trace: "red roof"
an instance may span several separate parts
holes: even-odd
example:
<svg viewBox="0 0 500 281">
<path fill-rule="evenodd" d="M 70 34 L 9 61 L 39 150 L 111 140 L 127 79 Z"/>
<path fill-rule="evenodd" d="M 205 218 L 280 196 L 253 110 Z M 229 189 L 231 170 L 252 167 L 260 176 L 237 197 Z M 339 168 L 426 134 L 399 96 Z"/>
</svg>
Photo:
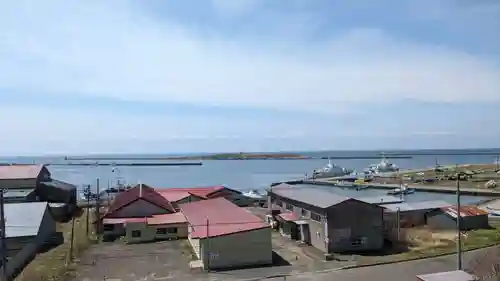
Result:
<svg viewBox="0 0 500 281">
<path fill-rule="evenodd" d="M 191 203 L 181 204 L 180 207 L 182 212 L 186 217 L 192 229 L 190 235 L 194 238 L 203 238 L 220 236 L 270 227 L 267 223 L 247 210 L 239 207 L 224 198 L 216 198 L 214 199 L 204 200 Z"/>
<path fill-rule="evenodd" d="M 103 224 L 116 224 L 133 223 L 139 223 L 143 222 L 144 223 L 146 222 L 146 218 L 107 218 L 103 219 Z"/>
<path fill-rule="evenodd" d="M 167 200 L 171 202 L 176 202 L 191 196 L 193 196 L 194 195 L 190 193 L 185 191 L 168 191 L 156 190 L 157 192 Z"/>
<path fill-rule="evenodd" d="M 186 223 L 187 221 L 185 217 L 182 213 L 173 213 L 171 214 L 152 215 L 154 216 L 152 217 L 148 217 L 147 220 L 148 225 L 156 225 L 173 224 L 177 224 Z"/>
<path fill-rule="evenodd" d="M 277 216 L 281 217 L 283 220 L 288 221 L 295 221 L 299 219 L 299 218 L 295 213 L 291 212 L 284 212 L 286 213 L 282 213 Z"/>
<path fill-rule="evenodd" d="M 485 211 L 475 206 L 460 206 L 460 216 L 463 217 L 471 216 L 488 215 L 488 212 Z M 452 207 L 448 207 L 442 208 L 442 210 L 456 217 L 457 211 L 457 206 L 450 206 Z"/>
<path fill-rule="evenodd" d="M 216 192 L 221 190 L 228 189 L 227 188 L 223 186 L 213 186 L 209 187 L 203 187 L 183 188 L 171 188 L 156 190 L 162 193 L 167 192 L 188 192 L 194 195 L 201 197 L 205 199 L 211 197 L 209 196 Z"/>
<path fill-rule="evenodd" d="M 39 175 L 44 167 L 44 165 L 8 165 L 4 166 L 0 166 L 0 180 L 5 179 L 36 179 Z"/>
<path fill-rule="evenodd" d="M 165 209 L 171 212 L 176 212 L 170 202 L 152 188 L 144 184 L 140 184 L 128 190 L 117 195 L 115 199 L 104 216 L 105 217 L 127 206 L 140 199 L 148 202 L 152 204 Z"/>
</svg>

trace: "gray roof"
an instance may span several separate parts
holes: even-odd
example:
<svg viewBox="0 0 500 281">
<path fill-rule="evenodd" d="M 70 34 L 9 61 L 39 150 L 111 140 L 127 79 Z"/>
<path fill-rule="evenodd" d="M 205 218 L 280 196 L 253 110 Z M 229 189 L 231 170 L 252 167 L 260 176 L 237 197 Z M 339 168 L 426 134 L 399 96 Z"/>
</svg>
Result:
<svg viewBox="0 0 500 281">
<path fill-rule="evenodd" d="M 40 225 L 42 223 L 43 217 L 47 208 L 47 202 L 31 202 L 29 203 L 9 203 L 4 205 L 5 214 L 6 234 L 7 238 L 14 237 L 33 236 L 37 236 Z"/>
<path fill-rule="evenodd" d="M 388 204 L 382 206 L 391 211 L 397 211 L 399 207 L 400 212 L 401 211 L 415 211 L 417 210 L 436 209 L 445 207 L 453 205 L 448 202 L 441 200 L 433 200 L 429 201 L 425 201 L 408 203 L 405 202 L 401 203 Z"/>
<path fill-rule="evenodd" d="M 64 182 L 59 180 L 51 179 L 52 180 L 48 181 L 41 182 L 41 184 L 59 189 L 68 191 L 72 191 L 76 190 L 76 186 L 72 184 Z"/>
<path fill-rule="evenodd" d="M 431 274 L 419 275 L 416 277 L 423 281 L 474 281 L 478 279 L 474 276 L 462 270 L 453 270 L 455 271 L 440 272 Z"/>
<path fill-rule="evenodd" d="M 35 189 L 31 188 L 29 189 L 8 189 L 4 190 L 4 197 L 7 198 L 16 198 L 25 197 L 29 195 L 35 191 Z"/>
<path fill-rule="evenodd" d="M 376 204 L 381 205 L 387 204 L 400 203 L 404 202 L 404 200 L 398 197 L 385 195 L 387 196 L 362 197 L 356 199 L 362 201 L 372 204 Z"/>
<path fill-rule="evenodd" d="M 327 208 L 345 201 L 351 198 L 322 190 L 322 189 L 303 187 L 293 186 L 286 184 L 281 184 L 272 188 L 272 193 L 276 194 L 280 196 L 321 208 Z"/>
</svg>

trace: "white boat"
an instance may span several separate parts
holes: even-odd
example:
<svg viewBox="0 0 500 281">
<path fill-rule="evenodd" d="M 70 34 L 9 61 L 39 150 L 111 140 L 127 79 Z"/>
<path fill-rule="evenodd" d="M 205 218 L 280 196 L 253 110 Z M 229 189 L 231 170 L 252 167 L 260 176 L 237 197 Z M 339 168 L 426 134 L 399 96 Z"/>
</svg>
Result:
<svg viewBox="0 0 500 281">
<path fill-rule="evenodd" d="M 247 192 L 244 192 L 243 194 L 244 196 L 255 199 L 264 199 L 265 197 L 265 195 L 264 195 L 258 191 L 256 190 L 251 190 Z"/>
<path fill-rule="evenodd" d="M 391 190 L 386 194 L 393 195 L 405 195 L 412 194 L 416 192 L 416 189 L 412 188 L 408 188 L 406 185 L 399 188 L 396 188 L 392 190 Z"/>
<path fill-rule="evenodd" d="M 332 164 L 330 159 L 329 158 L 328 164 L 323 167 L 322 169 L 318 169 L 313 171 L 311 176 L 306 178 L 310 179 L 329 178 L 344 176 L 345 176 L 353 174 L 354 170 L 338 166 L 339 165 L 333 164 Z"/>
</svg>

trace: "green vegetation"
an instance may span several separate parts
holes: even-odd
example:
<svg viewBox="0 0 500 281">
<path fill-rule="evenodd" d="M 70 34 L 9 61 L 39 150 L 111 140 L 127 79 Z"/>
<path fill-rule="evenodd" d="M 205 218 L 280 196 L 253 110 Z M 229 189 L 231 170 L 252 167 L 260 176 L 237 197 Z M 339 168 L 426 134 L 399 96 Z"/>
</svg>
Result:
<svg viewBox="0 0 500 281">
<path fill-rule="evenodd" d="M 15 281 L 46 281 L 67 280 L 71 278 L 75 267 L 73 259 L 83 253 L 86 249 L 98 240 L 93 232 L 92 225 L 89 225 L 89 236 L 87 236 L 86 219 L 87 215 L 90 214 L 89 221 L 93 222 L 93 213 L 85 209 L 85 211 L 80 212 L 79 216 L 75 218 L 74 227 L 74 236 L 73 253 L 71 259 L 69 258 L 70 248 L 72 222 L 62 223 L 57 223 L 57 231 L 63 232 L 64 238 L 64 243 L 44 253 L 38 254 L 35 258 L 18 276 Z"/>
<path fill-rule="evenodd" d="M 380 255 L 360 256 L 358 263 L 360 265 L 368 265 L 372 264 L 393 262 L 426 258 L 456 253 L 456 233 L 452 232 L 432 233 L 426 229 L 424 235 L 422 230 L 416 235 L 414 234 L 411 242 L 409 242 L 408 250 L 400 253 Z M 478 249 L 500 244 L 500 223 L 494 222 L 491 229 L 481 229 L 468 231 L 462 238 L 462 249 L 466 251 Z"/>
<path fill-rule="evenodd" d="M 289 153 L 268 153 L 264 154 L 254 153 L 246 153 L 240 152 L 242 153 L 225 153 L 206 155 L 193 156 L 173 157 L 165 158 L 168 160 L 256 160 L 277 159 L 310 159 L 310 157 L 297 154 Z"/>
</svg>

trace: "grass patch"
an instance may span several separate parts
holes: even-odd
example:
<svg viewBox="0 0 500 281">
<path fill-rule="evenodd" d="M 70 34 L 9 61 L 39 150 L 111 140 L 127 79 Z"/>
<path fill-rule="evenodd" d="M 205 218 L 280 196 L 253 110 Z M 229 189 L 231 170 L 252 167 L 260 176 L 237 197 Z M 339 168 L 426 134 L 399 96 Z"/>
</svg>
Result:
<svg viewBox="0 0 500 281">
<path fill-rule="evenodd" d="M 445 232 L 436 232 L 432 233 L 426 229 L 419 229 L 409 232 L 413 232 L 413 236 L 409 242 L 408 250 L 396 254 L 386 255 L 377 255 L 375 254 L 359 256 L 358 265 L 367 265 L 380 263 L 384 263 L 425 258 L 456 253 L 456 235 L 453 231 Z M 491 246 L 500 244 L 500 224 L 494 223 L 491 229 L 483 229 L 468 231 L 462 238 L 462 250 L 467 251 Z"/>
<path fill-rule="evenodd" d="M 64 243 L 46 252 L 38 254 L 30 264 L 17 276 L 16 281 L 49 281 L 67 280 L 71 278 L 74 267 L 74 263 L 69 258 L 69 251 L 70 247 L 72 222 L 70 221 L 66 223 L 57 223 L 57 231 L 62 233 L 64 237 Z M 76 217 L 75 216 L 74 231 L 73 258 L 76 257 L 88 248 L 92 244 L 98 240 L 93 232 L 92 225 L 89 225 L 89 237 L 87 237 L 86 228 L 86 218 L 88 213 L 90 216 L 89 222 L 93 220 L 93 212 L 89 212 L 87 208 Z"/>
</svg>

